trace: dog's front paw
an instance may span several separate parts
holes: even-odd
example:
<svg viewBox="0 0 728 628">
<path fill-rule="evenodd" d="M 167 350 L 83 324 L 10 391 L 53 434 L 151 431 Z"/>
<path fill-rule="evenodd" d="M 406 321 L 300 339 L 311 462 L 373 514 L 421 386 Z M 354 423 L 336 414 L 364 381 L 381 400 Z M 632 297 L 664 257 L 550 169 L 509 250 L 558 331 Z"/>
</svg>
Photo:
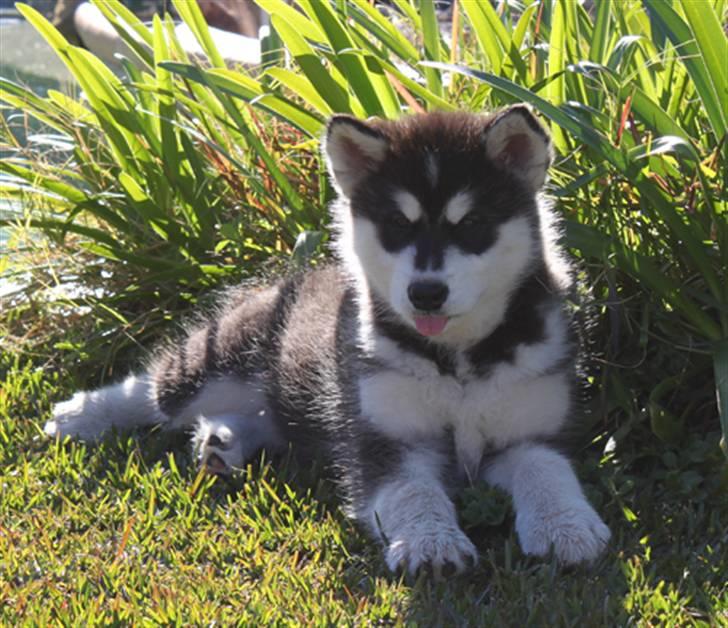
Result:
<svg viewBox="0 0 728 628">
<path fill-rule="evenodd" d="M 411 576 L 423 570 L 431 570 L 434 577 L 438 579 L 459 573 L 476 564 L 478 556 L 476 548 L 464 533 L 457 528 L 449 526 L 441 529 L 425 529 L 416 531 L 410 530 L 397 536 L 389 541 L 385 556 L 388 567 L 393 571 L 400 569 L 406 570 Z"/>
<path fill-rule="evenodd" d="M 564 505 L 563 508 L 550 510 L 546 512 L 524 512 L 517 514 L 516 527 L 522 548 L 525 553 L 540 556 L 546 556 L 552 548 L 558 560 L 566 564 L 574 564 L 595 559 L 604 549 L 611 535 L 609 529 L 590 505 L 584 501 L 583 503 Z"/>
</svg>

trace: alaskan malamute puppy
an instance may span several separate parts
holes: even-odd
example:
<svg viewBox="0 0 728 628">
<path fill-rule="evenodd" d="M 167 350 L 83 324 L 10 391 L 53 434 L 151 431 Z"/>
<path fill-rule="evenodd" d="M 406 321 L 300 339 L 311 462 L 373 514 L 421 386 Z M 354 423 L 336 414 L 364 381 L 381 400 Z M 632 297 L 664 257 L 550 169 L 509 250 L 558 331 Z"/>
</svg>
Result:
<svg viewBox="0 0 728 628">
<path fill-rule="evenodd" d="M 517 531 L 524 552 L 543 556 L 552 550 L 564 564 L 594 559 L 604 547 L 611 533 L 587 501 L 567 459 L 552 446 L 570 422 L 574 392 L 575 336 L 563 302 L 573 286 L 570 269 L 555 241 L 552 214 L 539 197 L 552 154 L 548 134 L 525 106 L 514 106 L 491 116 L 456 113 L 434 113 L 387 121 L 334 116 L 327 127 L 323 150 L 339 196 L 332 209 L 339 263 L 285 278 L 267 287 L 240 288 L 204 323 L 156 354 L 145 372 L 100 390 L 80 393 L 56 406 L 46 433 L 95 440 L 107 429 L 153 424 L 192 429 L 200 463 L 221 474 L 244 464 L 256 451 L 293 445 L 301 458 L 326 459 L 338 480 L 350 514 L 384 543 L 387 566 L 415 572 L 425 566 L 438 575 L 462 570 L 477 560 L 476 548 L 459 527 L 450 491 L 459 483 L 482 478 L 512 495 Z"/>
</svg>

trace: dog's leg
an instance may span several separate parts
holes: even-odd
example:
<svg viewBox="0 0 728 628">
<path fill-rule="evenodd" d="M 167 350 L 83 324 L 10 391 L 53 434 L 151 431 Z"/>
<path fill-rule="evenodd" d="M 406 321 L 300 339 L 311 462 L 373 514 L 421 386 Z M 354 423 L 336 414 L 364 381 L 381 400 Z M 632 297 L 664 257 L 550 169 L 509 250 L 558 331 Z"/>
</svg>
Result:
<svg viewBox="0 0 728 628">
<path fill-rule="evenodd" d="M 278 449 L 282 444 L 282 440 L 269 416 L 269 412 L 264 408 L 246 414 L 230 414 L 210 416 L 201 415 L 198 419 L 193 440 L 193 449 L 200 465 L 205 467 L 209 472 L 223 475 L 227 475 L 240 468 L 260 449 Z"/>
<path fill-rule="evenodd" d="M 401 567 L 413 575 L 421 569 L 431 569 L 436 577 L 446 576 L 463 570 L 477 562 L 477 550 L 458 525 L 454 505 L 448 495 L 440 475 L 442 470 L 442 458 L 433 451 L 422 449 L 406 453 L 394 473 L 371 496 L 366 504 L 363 516 L 370 527 L 385 543 L 385 557 L 388 567 L 394 571 Z"/>
<path fill-rule="evenodd" d="M 215 473 L 228 474 L 241 467 L 261 448 L 276 449 L 283 445 L 283 440 L 275 424 L 264 390 L 264 384 L 257 378 L 244 379 L 230 376 L 208 381 L 192 399 L 178 410 L 174 419 L 169 423 L 169 427 L 184 427 L 192 422 L 195 426 L 192 442 L 193 449 L 200 465 Z"/>
<path fill-rule="evenodd" d="M 128 429 L 138 426 L 165 423 L 169 418 L 159 409 L 151 377 L 145 374 L 140 376 L 131 376 L 119 383 L 93 391 L 79 392 L 69 399 L 54 406 L 52 419 L 45 424 L 44 431 L 48 434 L 62 436 L 71 435 L 87 441 L 97 440 L 102 434 L 113 426 L 120 429 Z"/>
<path fill-rule="evenodd" d="M 544 557 L 553 548 L 558 560 L 564 563 L 576 563 L 595 559 L 603 549 L 610 537 L 610 531 L 585 498 L 577 478 L 566 458 L 552 449 L 540 444 L 522 444 L 504 451 L 485 470 L 485 480 L 506 490 L 512 495 L 516 516 L 516 528 L 523 552 Z"/>
</svg>

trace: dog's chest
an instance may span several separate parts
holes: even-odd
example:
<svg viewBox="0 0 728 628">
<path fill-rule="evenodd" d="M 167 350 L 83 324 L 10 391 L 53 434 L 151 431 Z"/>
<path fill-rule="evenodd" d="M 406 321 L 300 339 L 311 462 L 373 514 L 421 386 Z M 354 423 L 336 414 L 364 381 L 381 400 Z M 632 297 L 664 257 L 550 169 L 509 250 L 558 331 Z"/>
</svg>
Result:
<svg viewBox="0 0 728 628">
<path fill-rule="evenodd" d="M 487 445 L 502 446 L 508 442 L 513 434 L 520 431 L 517 409 L 513 407 L 514 383 L 508 381 L 507 366 L 496 368 L 489 378 L 473 378 L 466 364 L 459 364 L 455 376 L 440 374 L 432 363 L 426 360 L 411 358 L 397 369 L 384 368 L 360 379 L 360 400 L 363 417 L 389 436 L 405 442 L 435 438 L 449 430 L 453 434 L 459 462 L 468 473 L 476 470 Z"/>
<path fill-rule="evenodd" d="M 363 418 L 387 435 L 403 442 L 435 439 L 449 432 L 453 435 L 459 464 L 467 473 L 474 474 L 486 448 L 503 448 L 512 443 L 533 437 L 553 434 L 561 428 L 567 415 L 571 400 L 571 379 L 566 371 L 552 370 L 552 364 L 564 353 L 545 344 L 516 351 L 514 360 L 495 364 L 486 377 L 474 374 L 467 360 L 459 358 L 456 362 L 454 375 L 442 375 L 432 361 L 399 351 L 380 343 L 380 349 L 387 348 L 385 366 L 359 378 L 360 401 Z"/>
</svg>

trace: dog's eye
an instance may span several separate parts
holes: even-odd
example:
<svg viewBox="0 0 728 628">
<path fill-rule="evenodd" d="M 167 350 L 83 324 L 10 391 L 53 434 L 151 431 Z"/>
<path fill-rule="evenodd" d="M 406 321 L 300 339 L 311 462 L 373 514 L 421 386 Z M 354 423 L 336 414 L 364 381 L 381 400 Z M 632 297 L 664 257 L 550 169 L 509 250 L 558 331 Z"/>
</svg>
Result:
<svg viewBox="0 0 728 628">
<path fill-rule="evenodd" d="M 399 211 L 393 211 L 387 215 L 387 222 L 393 226 L 402 229 L 407 229 L 411 228 L 413 224 L 404 214 Z"/>
<path fill-rule="evenodd" d="M 477 213 L 471 212 L 461 219 L 457 224 L 457 228 L 471 228 L 484 225 L 485 224 L 485 220 L 483 216 Z"/>
</svg>

